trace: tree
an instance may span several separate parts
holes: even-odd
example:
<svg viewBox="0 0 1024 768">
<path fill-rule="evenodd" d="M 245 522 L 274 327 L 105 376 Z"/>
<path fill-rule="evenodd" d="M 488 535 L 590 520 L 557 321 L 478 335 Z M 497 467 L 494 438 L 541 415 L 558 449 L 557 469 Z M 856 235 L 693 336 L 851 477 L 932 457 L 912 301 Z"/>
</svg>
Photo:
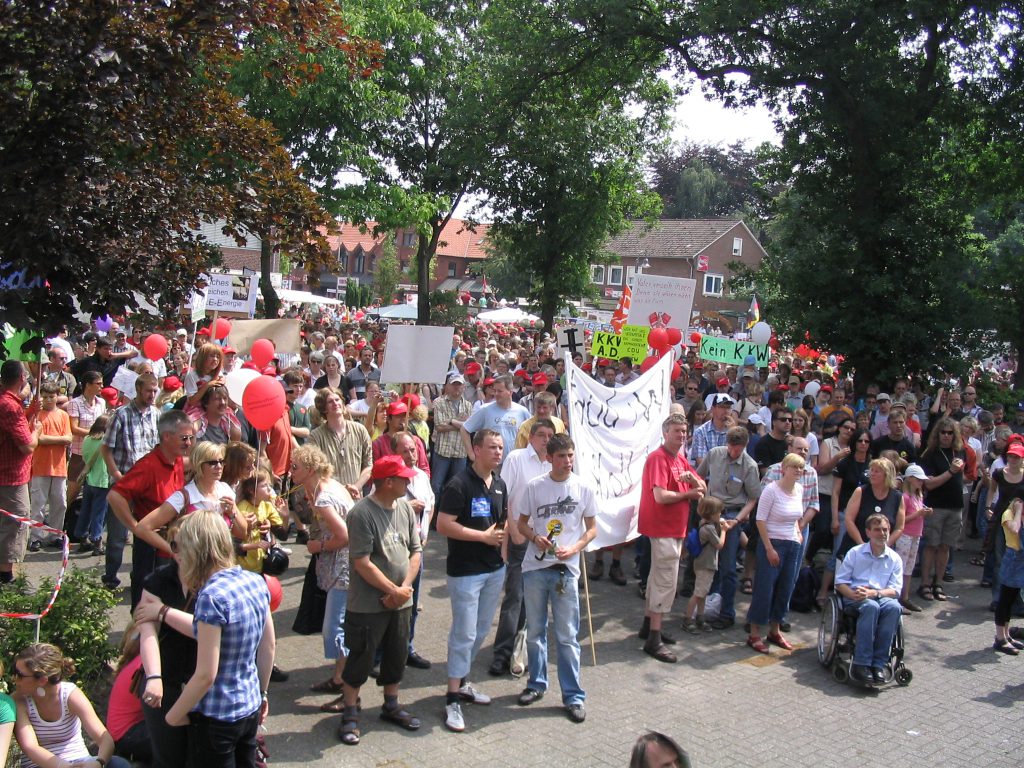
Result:
<svg viewBox="0 0 1024 768">
<path fill-rule="evenodd" d="M 1011 210 L 1000 216 L 990 209 L 984 209 L 978 212 L 976 223 L 978 229 L 986 238 L 988 243 L 983 281 L 984 289 L 978 297 L 977 305 L 990 325 L 1012 348 L 1016 354 L 1017 366 L 1014 372 L 1014 386 L 1020 388 L 1024 383 L 1021 366 L 1024 359 L 1024 216 L 1018 203 L 1015 211 Z"/>
<path fill-rule="evenodd" d="M 373 288 L 374 295 L 378 297 L 382 306 L 390 304 L 396 293 L 402 274 L 401 266 L 397 256 L 397 250 L 395 244 L 395 238 L 393 233 L 386 233 L 383 243 L 382 252 L 375 265 Z"/>
<path fill-rule="evenodd" d="M 193 233 L 201 221 L 225 220 L 225 232 L 275 232 L 277 245 L 309 264 L 325 260 L 329 251 L 318 231 L 331 225 L 311 190 L 300 180 L 270 125 L 247 114 L 222 85 L 237 54 L 237 42 L 259 28 L 298 45 L 317 45 L 312 38 L 350 42 L 337 16 L 318 1 L 225 0 L 216 4 L 187 0 L 170 3 L 126 3 L 110 0 L 81 3 L 20 0 L 0 7 L 0 84 L 5 116 L 0 128 L 0 303 L 12 324 L 51 330 L 73 316 L 76 298 L 84 311 L 103 314 L 137 308 L 142 297 L 173 313 L 199 273 L 216 264 L 217 251 Z M 294 82 L 293 59 L 285 59 L 271 75 L 285 82 Z"/>
</svg>

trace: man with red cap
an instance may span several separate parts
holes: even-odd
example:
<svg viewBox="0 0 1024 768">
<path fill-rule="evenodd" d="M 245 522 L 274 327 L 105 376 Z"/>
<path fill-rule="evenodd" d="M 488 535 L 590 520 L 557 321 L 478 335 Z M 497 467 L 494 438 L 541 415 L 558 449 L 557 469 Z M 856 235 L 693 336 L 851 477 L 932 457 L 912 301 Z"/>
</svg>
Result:
<svg viewBox="0 0 1024 768">
<path fill-rule="evenodd" d="M 419 730 L 420 720 L 400 706 L 398 695 L 408 655 L 414 581 L 420 572 L 422 546 L 415 513 L 406 498 L 410 481 L 416 474 L 399 455 L 387 455 L 375 462 L 371 472 L 373 492 L 353 505 L 346 519 L 349 534 L 350 578 L 344 631 L 349 654 L 342 674 L 344 705 L 338 736 L 345 745 L 357 745 L 360 739 L 360 690 L 369 677 L 378 649 L 381 653 L 377 684 L 383 688 L 383 704 L 379 717 L 410 731 Z"/>
<path fill-rule="evenodd" d="M 483 370 L 480 364 L 474 361 L 466 362 L 464 375 L 465 385 L 463 393 L 463 397 L 472 404 L 480 400 L 480 395 L 481 379 L 483 374 Z"/>
<path fill-rule="evenodd" d="M 708 394 L 705 398 L 705 408 L 710 412 L 713 406 L 713 399 L 719 394 L 724 394 L 728 395 L 731 387 L 731 383 L 727 377 L 723 375 L 715 379 L 715 391 Z"/>
</svg>

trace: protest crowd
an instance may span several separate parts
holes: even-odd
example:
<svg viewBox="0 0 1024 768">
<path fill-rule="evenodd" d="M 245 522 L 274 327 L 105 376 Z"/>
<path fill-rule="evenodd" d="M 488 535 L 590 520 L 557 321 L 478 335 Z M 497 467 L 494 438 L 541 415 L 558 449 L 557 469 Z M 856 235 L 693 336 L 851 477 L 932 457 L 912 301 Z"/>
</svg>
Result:
<svg viewBox="0 0 1024 768">
<path fill-rule="evenodd" d="M 586 719 L 580 636 L 585 589 L 629 589 L 646 606 L 638 635 L 649 658 L 673 664 L 680 632 L 742 640 L 759 655 L 789 649 L 790 610 L 820 610 L 834 590 L 860 613 L 853 676 L 867 684 L 882 682 L 880 652 L 900 619 L 946 601 L 945 582 L 976 577 L 991 590 L 995 653 L 1019 655 L 1024 635 L 1010 620 L 1020 614 L 1024 569 L 1020 532 L 1024 490 L 1024 402 L 1011 413 L 978 401 L 980 369 L 960 383 L 912 377 L 855 386 L 837 357 L 775 352 L 762 368 L 752 355 L 734 366 L 703 360 L 683 344 L 657 422 L 659 445 L 644 456 L 633 538 L 595 549 L 601 500 L 594 484 L 579 471 L 566 365 L 608 390 L 633 386 L 651 366 L 560 351 L 555 334 L 528 325 L 471 323 L 453 333 L 444 383 L 381 381 L 388 325 L 342 308 L 292 310 L 303 330 L 296 351 L 279 351 L 263 339 L 235 350 L 220 319 L 203 328 L 161 331 L 94 320 L 88 331 L 49 338 L 37 362 L 6 360 L 0 376 L 0 508 L 12 514 L 0 517 L 0 589 L 15 578 L 17 564 L 71 541 L 73 562 L 102 569 L 104 585 L 129 599 L 133 615 L 104 718 L 70 680 L 75 664 L 52 645 L 35 643 L 1 665 L 14 673 L 14 699 L 0 693 L 0 766 L 14 736 L 28 765 L 255 766 L 261 759 L 259 727 L 286 672 L 275 665 L 274 610 L 282 599 L 279 576 L 296 563 L 299 546 L 310 554 L 293 632 L 323 637 L 322 711 L 337 713 L 337 739 L 356 746 L 367 723 L 369 677 L 382 689 L 379 718 L 400 730 L 416 731 L 422 723 L 400 691 L 404 669 L 435 666 L 416 650 L 415 638 L 425 631 L 448 632 L 443 724 L 455 733 L 472 726 L 472 707 L 491 704 L 484 685 L 468 678 L 474 660 L 494 629 L 490 675 L 525 678 L 518 705 L 526 707 L 549 695 L 549 628 L 557 657 L 558 696 L 571 723 Z M 427 628 L 417 623 L 422 570 L 444 568 L 451 608 L 446 625 Z M 668 737 L 648 733 L 633 755 L 670 749 L 686 756 Z M 446 563 L 424 560 L 424 545 L 432 535 L 447 538 Z M 959 553 L 967 537 L 983 540 L 981 557 L 969 561 Z M 92 758 L 82 736 L 83 726 L 99 753 Z"/>
</svg>

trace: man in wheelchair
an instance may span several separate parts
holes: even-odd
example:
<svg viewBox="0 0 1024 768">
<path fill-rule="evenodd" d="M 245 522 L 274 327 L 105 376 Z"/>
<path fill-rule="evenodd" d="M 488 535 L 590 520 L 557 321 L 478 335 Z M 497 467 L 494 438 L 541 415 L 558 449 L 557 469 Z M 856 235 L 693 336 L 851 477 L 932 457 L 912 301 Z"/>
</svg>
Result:
<svg viewBox="0 0 1024 768">
<path fill-rule="evenodd" d="M 893 641 L 901 616 L 901 607 L 898 600 L 902 586 L 903 570 L 900 555 L 886 545 L 890 530 L 889 520 L 883 514 L 872 514 L 866 522 L 869 542 L 851 548 L 836 570 L 835 589 L 843 598 L 844 606 L 851 607 L 858 612 L 851 677 L 864 684 L 880 684 L 885 682 L 885 668 L 888 662 Z"/>
</svg>

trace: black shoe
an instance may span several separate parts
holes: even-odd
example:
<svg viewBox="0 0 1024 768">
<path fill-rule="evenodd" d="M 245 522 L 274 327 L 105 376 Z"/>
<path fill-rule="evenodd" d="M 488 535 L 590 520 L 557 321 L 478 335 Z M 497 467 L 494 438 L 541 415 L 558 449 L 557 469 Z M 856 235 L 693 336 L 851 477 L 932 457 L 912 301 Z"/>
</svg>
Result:
<svg viewBox="0 0 1024 768">
<path fill-rule="evenodd" d="M 277 665 L 273 665 L 270 677 L 270 682 L 285 682 L 290 678 L 290 674 L 281 670 Z"/>
<path fill-rule="evenodd" d="M 544 695 L 544 692 L 536 689 L 526 688 L 519 696 L 517 701 L 520 706 L 527 706 L 536 702 L 542 699 Z"/>
<path fill-rule="evenodd" d="M 649 639 L 650 625 L 649 617 L 645 617 L 641 628 L 638 633 L 638 639 L 645 640 Z M 669 645 L 674 645 L 677 641 L 672 637 L 668 635 L 662 629 L 661 634 L 661 639 L 664 644 Z"/>
<path fill-rule="evenodd" d="M 28 547 L 28 551 L 34 553 L 41 551 L 42 547 L 42 543 L 38 540 L 34 540 L 29 543 Z"/>
<path fill-rule="evenodd" d="M 578 703 L 566 706 L 567 715 L 572 722 L 576 723 L 580 723 L 584 722 L 586 715 L 583 704 Z"/>
<path fill-rule="evenodd" d="M 1008 633 L 1011 639 L 1016 640 L 1024 641 L 1024 628 L 1018 627 L 1012 627 L 1008 629 Z"/>
<path fill-rule="evenodd" d="M 1010 639 L 997 639 L 993 644 L 993 649 L 1008 655 L 1019 655 L 1019 651 Z"/>
<path fill-rule="evenodd" d="M 379 678 L 380 672 L 380 668 L 379 664 L 374 664 L 369 673 L 369 676 L 375 679 Z"/>
<path fill-rule="evenodd" d="M 414 651 L 409 653 L 407 659 L 406 666 L 418 669 L 426 670 L 431 668 L 431 662 L 426 659 Z"/>
<path fill-rule="evenodd" d="M 659 661 L 667 663 L 677 663 L 677 656 L 669 650 L 667 646 L 662 643 L 656 645 L 652 645 L 649 640 L 643 648 L 644 652 Z"/>
<path fill-rule="evenodd" d="M 613 564 L 609 570 L 609 578 L 615 585 L 623 586 L 627 584 L 627 580 L 622 570 L 621 565 Z"/>
<path fill-rule="evenodd" d="M 779 631 L 785 632 L 789 632 L 791 629 L 791 624 L 787 621 L 780 622 Z"/>
<path fill-rule="evenodd" d="M 300 545 L 304 545 L 308 543 L 309 537 L 308 531 L 304 530 L 297 532 L 296 537 L 296 543 Z"/>
<path fill-rule="evenodd" d="M 863 665 L 853 664 L 850 670 L 850 677 L 856 681 L 866 685 L 874 685 L 875 679 L 872 670 L 868 667 Z"/>
<path fill-rule="evenodd" d="M 952 572 L 946 572 L 943 576 L 942 580 L 947 583 L 954 582 L 955 578 Z"/>
<path fill-rule="evenodd" d="M 86 539 L 81 542 L 78 546 L 76 550 L 76 554 L 90 554 L 93 550 L 93 543 Z"/>
<path fill-rule="evenodd" d="M 723 630 L 728 629 L 734 626 L 735 622 L 734 618 L 724 618 L 720 617 L 709 622 L 711 627 L 716 630 Z"/>
<path fill-rule="evenodd" d="M 886 675 L 884 669 L 876 667 L 872 669 L 872 673 L 874 678 L 874 682 L 879 685 L 885 684 L 886 680 Z"/>
<path fill-rule="evenodd" d="M 510 664 L 508 659 L 494 659 L 488 670 L 489 675 L 499 677 L 506 675 L 510 673 Z"/>
</svg>

